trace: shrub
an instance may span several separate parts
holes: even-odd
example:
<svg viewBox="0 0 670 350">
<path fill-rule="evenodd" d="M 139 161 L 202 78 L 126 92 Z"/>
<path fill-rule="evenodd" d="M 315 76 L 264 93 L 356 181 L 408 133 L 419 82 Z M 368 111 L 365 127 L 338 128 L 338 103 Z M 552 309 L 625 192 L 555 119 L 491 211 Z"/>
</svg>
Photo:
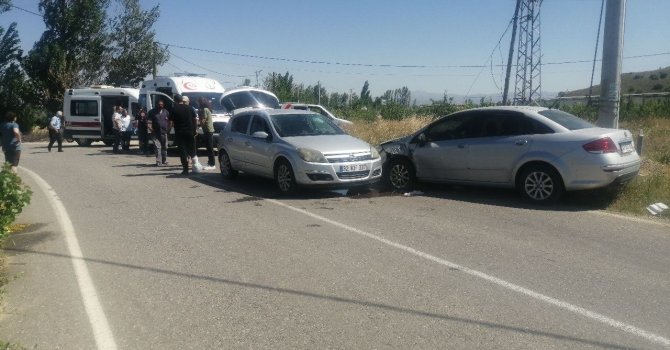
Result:
<svg viewBox="0 0 670 350">
<path fill-rule="evenodd" d="M 661 72 L 659 75 L 660 79 L 664 79 L 669 75 L 665 72 Z"/>
<path fill-rule="evenodd" d="M 380 112 L 383 119 L 390 120 L 400 120 L 404 118 L 407 114 L 406 108 L 400 104 L 392 102 L 390 102 L 385 105 L 383 105 Z"/>
<path fill-rule="evenodd" d="M 655 74 L 651 74 L 653 75 L 650 75 L 649 79 L 654 80 L 658 80 L 658 76 Z"/>
<path fill-rule="evenodd" d="M 5 163 L 0 172 L 0 239 L 6 235 L 8 231 L 9 225 L 13 223 L 17 215 L 21 213 L 23 208 L 30 202 L 32 192 L 29 187 L 23 184 L 18 174 L 11 170 L 9 164 Z"/>
<path fill-rule="evenodd" d="M 655 84 L 652 88 L 652 90 L 657 91 L 661 90 L 663 89 L 663 85 L 661 84 Z"/>
<path fill-rule="evenodd" d="M 633 79 L 636 80 L 643 78 L 643 76 L 642 76 L 638 74 L 639 75 L 635 75 Z"/>
</svg>

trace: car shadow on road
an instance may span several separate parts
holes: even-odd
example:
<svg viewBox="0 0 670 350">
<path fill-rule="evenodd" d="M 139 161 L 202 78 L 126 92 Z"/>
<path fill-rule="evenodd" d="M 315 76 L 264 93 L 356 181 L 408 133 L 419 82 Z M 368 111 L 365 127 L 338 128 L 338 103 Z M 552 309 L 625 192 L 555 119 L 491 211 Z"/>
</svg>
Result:
<svg viewBox="0 0 670 350">
<path fill-rule="evenodd" d="M 233 180 L 223 179 L 220 174 L 212 172 L 190 175 L 191 180 L 229 192 L 236 192 L 255 198 L 307 200 L 334 198 L 368 199 L 386 197 L 425 197 L 502 207 L 547 211 L 563 211 L 574 212 L 606 209 L 616 196 L 616 189 L 606 189 L 572 192 L 567 192 L 557 203 L 549 204 L 537 204 L 531 203 L 514 190 L 508 189 L 428 184 L 420 184 L 415 191 L 404 193 L 394 192 L 389 190 L 379 183 L 368 186 L 342 190 L 304 189 L 293 195 L 285 195 L 279 192 L 272 180 L 254 176 L 242 174 Z"/>
<path fill-rule="evenodd" d="M 57 258 L 82 260 L 89 264 L 101 264 L 125 269 L 146 271 L 150 273 L 173 276 L 196 281 L 207 282 L 265 292 L 275 295 L 280 294 L 290 295 L 310 299 L 359 306 L 366 309 L 373 309 L 382 312 L 392 312 L 412 316 L 416 316 L 453 323 L 472 325 L 489 329 L 547 338 L 579 344 L 615 349 L 631 349 L 630 347 L 589 339 L 555 333 L 526 327 L 514 326 L 462 317 L 448 315 L 448 314 L 415 309 L 372 301 L 355 299 L 333 295 L 321 294 L 304 290 L 299 290 L 256 283 L 229 279 L 221 277 L 199 275 L 153 267 L 134 265 L 126 263 L 93 258 L 75 257 L 65 254 L 36 251 L 25 248 L 4 248 L 3 250 L 17 254 L 35 254 Z"/>
</svg>

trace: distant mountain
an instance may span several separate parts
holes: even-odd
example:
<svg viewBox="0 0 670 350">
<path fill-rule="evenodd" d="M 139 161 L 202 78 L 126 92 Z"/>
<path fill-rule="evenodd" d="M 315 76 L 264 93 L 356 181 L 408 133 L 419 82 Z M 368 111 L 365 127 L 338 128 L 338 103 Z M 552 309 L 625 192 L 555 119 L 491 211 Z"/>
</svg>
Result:
<svg viewBox="0 0 670 350">
<path fill-rule="evenodd" d="M 656 70 L 641 72 L 623 73 L 621 76 L 621 94 L 628 94 L 652 93 L 663 92 L 670 92 L 670 67 L 660 68 Z M 584 96 L 588 95 L 589 88 L 585 88 L 583 89 L 568 91 L 559 93 L 559 96 L 569 97 L 572 96 Z M 593 89 L 592 96 L 600 96 L 600 85 L 594 85 Z"/>
</svg>

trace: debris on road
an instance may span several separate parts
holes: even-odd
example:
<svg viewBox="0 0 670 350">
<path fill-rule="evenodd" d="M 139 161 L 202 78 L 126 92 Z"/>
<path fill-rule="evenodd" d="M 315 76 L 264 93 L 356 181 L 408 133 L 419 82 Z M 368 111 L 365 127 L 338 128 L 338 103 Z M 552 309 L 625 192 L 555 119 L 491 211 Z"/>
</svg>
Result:
<svg viewBox="0 0 670 350">
<path fill-rule="evenodd" d="M 659 202 L 659 203 L 652 204 L 647 207 L 647 210 L 653 215 L 658 215 L 662 213 L 669 208 L 666 204 L 662 203 Z"/>
<path fill-rule="evenodd" d="M 421 191 L 416 190 L 414 191 L 404 193 L 405 198 L 406 197 L 415 196 L 419 196 L 425 194 Z"/>
</svg>

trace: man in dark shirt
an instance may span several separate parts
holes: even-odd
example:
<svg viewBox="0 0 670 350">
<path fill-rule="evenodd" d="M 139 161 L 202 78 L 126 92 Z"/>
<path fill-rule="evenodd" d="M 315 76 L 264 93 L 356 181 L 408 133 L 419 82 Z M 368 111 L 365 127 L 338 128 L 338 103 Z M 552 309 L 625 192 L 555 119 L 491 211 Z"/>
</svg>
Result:
<svg viewBox="0 0 670 350">
<path fill-rule="evenodd" d="M 183 168 L 182 175 L 187 175 L 189 171 L 188 164 L 188 159 L 195 157 L 195 146 L 194 121 L 197 117 L 194 110 L 189 106 L 183 104 L 182 97 L 179 95 L 175 95 L 175 103 L 176 103 L 170 116 L 170 120 L 175 133 L 175 142 L 179 149 L 181 163 Z"/>
<path fill-rule="evenodd" d="M 169 113 L 165 108 L 163 100 L 159 100 L 157 107 L 149 111 L 147 124 L 148 132 L 152 139 L 155 148 L 156 166 L 163 166 L 167 165 L 167 140 L 170 129 L 169 117 Z"/>
</svg>

